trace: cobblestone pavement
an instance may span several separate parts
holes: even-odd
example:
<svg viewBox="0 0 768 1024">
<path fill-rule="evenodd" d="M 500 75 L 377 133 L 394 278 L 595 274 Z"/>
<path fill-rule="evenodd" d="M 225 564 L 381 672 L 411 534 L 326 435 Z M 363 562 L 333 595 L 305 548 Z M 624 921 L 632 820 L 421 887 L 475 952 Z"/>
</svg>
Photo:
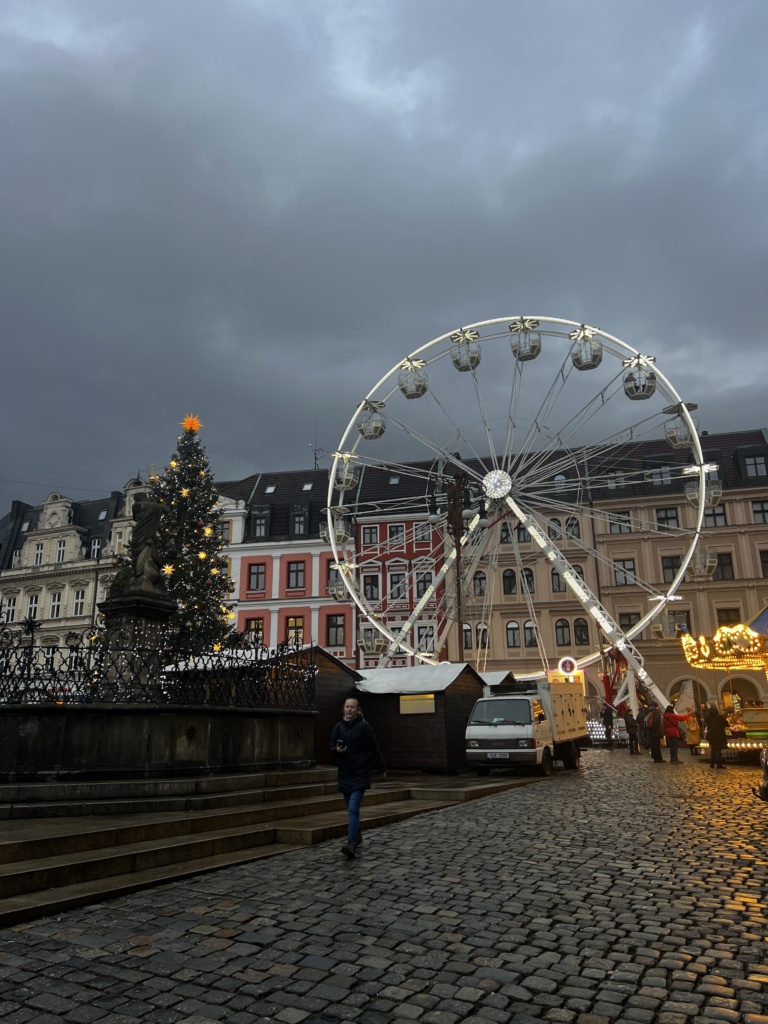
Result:
<svg viewBox="0 0 768 1024">
<path fill-rule="evenodd" d="M 345 862 L 338 840 L 262 862 L 228 869 L 0 932 L 0 1018 L 13 1022 L 204 1024 L 208 1022 L 306 1024 L 343 1019 L 368 1024 L 507 1024 L 615 1024 L 768 1024 L 766 897 L 768 890 L 768 809 L 750 794 L 760 769 L 733 766 L 721 772 L 684 752 L 682 766 L 660 765 L 618 749 L 586 751 L 581 771 L 369 832 L 358 860 Z"/>
</svg>

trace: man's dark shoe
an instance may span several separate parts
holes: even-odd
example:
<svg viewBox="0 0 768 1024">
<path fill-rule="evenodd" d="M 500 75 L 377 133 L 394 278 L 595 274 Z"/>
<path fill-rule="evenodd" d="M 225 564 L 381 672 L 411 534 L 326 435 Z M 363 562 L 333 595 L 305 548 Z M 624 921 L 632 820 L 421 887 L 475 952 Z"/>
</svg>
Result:
<svg viewBox="0 0 768 1024">
<path fill-rule="evenodd" d="M 347 843 L 342 848 L 342 853 L 346 859 L 350 860 L 355 858 L 355 845 Z"/>
</svg>

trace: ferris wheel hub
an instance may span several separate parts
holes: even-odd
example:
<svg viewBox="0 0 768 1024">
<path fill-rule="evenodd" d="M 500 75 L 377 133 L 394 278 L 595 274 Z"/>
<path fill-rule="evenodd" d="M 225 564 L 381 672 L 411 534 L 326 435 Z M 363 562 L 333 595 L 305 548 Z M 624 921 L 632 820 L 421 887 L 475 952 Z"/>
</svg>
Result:
<svg viewBox="0 0 768 1024">
<path fill-rule="evenodd" d="M 486 496 L 492 499 L 500 499 L 505 497 L 511 492 L 513 484 L 512 479 L 508 473 L 502 470 L 494 469 L 487 473 L 483 480 L 483 488 Z"/>
</svg>

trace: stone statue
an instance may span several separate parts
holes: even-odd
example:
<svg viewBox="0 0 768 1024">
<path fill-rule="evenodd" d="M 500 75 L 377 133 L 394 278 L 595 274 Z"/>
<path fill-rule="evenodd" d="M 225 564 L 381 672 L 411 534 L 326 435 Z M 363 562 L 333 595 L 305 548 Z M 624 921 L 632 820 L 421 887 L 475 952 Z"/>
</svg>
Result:
<svg viewBox="0 0 768 1024">
<path fill-rule="evenodd" d="M 167 595 L 160 567 L 157 540 L 163 506 L 142 493 L 135 496 L 133 504 L 133 516 L 135 521 L 130 544 L 133 578 L 128 588 L 133 591 L 138 590 L 147 593 Z"/>
</svg>

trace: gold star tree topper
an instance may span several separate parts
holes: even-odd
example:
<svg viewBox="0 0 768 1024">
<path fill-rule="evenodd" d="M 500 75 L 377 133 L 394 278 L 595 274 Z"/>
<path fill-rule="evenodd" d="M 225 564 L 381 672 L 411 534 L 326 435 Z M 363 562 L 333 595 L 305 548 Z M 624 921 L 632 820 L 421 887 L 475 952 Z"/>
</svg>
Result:
<svg viewBox="0 0 768 1024">
<path fill-rule="evenodd" d="M 181 422 L 182 427 L 186 431 L 199 432 L 203 425 L 198 415 L 191 414 L 187 414 Z"/>
</svg>

